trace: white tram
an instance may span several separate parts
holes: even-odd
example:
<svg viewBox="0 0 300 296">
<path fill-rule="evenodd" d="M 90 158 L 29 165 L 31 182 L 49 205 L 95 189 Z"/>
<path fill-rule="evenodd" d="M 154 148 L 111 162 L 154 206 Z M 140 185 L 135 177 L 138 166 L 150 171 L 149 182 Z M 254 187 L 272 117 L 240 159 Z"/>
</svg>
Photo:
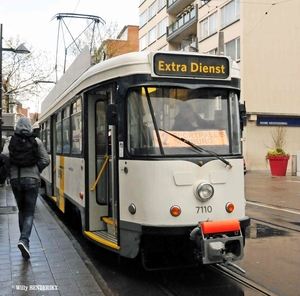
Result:
<svg viewBox="0 0 300 296">
<path fill-rule="evenodd" d="M 41 137 L 51 157 L 51 165 L 44 171 L 42 176 L 47 195 L 53 199 L 62 212 L 78 213 L 84 235 L 99 245 L 115 252 L 124 257 L 133 258 L 140 254 L 146 268 L 157 268 L 169 259 L 175 266 L 181 262 L 210 264 L 240 260 L 243 256 L 245 230 L 250 224 L 250 219 L 245 214 L 243 158 L 241 148 L 242 117 L 245 113 L 244 105 L 239 102 L 240 92 L 240 79 L 238 66 L 229 57 L 180 52 L 135 52 L 116 57 L 92 66 L 88 63 L 77 77 L 73 77 L 78 67 L 72 66 L 42 103 L 42 114 L 40 119 Z M 90 60 L 82 53 L 74 64 Z"/>
</svg>

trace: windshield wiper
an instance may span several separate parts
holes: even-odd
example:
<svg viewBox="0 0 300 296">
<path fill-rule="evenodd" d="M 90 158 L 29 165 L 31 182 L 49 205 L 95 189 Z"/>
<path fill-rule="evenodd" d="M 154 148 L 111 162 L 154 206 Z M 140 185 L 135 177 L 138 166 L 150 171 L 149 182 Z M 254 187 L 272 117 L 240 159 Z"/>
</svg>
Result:
<svg viewBox="0 0 300 296">
<path fill-rule="evenodd" d="M 205 152 L 216 157 L 218 159 L 231 168 L 232 168 L 232 166 L 230 162 L 226 160 L 221 156 L 214 152 L 209 150 L 207 150 L 201 147 L 201 148 L 196 145 L 188 140 L 184 138 L 178 136 L 165 130 L 160 128 L 159 130 L 160 130 L 170 135 L 184 143 L 188 144 L 190 146 L 200 152 Z"/>
</svg>

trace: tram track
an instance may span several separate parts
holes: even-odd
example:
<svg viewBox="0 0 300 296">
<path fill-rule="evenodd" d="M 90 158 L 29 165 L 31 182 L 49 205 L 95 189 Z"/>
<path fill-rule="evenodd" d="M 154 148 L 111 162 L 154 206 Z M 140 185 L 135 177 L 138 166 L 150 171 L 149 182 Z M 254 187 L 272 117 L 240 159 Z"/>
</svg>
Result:
<svg viewBox="0 0 300 296">
<path fill-rule="evenodd" d="M 251 290 L 252 292 L 250 294 L 246 293 L 245 295 L 260 295 L 275 296 L 279 296 L 271 291 L 255 282 L 242 275 L 241 275 L 227 267 L 222 264 L 217 264 L 215 265 L 211 265 L 208 267 L 213 273 L 217 273 L 228 278 L 237 283 L 241 286 L 247 291 Z M 188 288 L 183 292 L 179 290 L 175 287 L 172 287 L 172 284 L 167 281 L 165 283 L 161 283 L 155 280 L 151 283 L 158 289 L 163 293 L 159 295 L 173 296 L 194 295 L 189 292 Z M 205 294 L 208 292 L 203 292 L 203 295 L 214 295 L 212 294 Z M 201 287 L 198 288 L 201 290 Z"/>
<path fill-rule="evenodd" d="M 261 295 L 275 296 L 278 295 L 270 291 L 264 287 L 255 282 L 240 274 L 232 270 L 226 266 L 222 264 L 218 264 L 214 265 L 211 265 L 210 268 L 222 274 L 247 287 L 256 292 L 261 293 Z"/>
</svg>

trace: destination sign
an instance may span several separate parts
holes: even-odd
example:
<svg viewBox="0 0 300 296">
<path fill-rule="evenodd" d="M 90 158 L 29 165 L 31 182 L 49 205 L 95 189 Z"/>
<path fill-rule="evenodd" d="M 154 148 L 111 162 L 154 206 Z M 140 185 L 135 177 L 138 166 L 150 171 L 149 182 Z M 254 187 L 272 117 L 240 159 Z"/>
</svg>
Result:
<svg viewBox="0 0 300 296">
<path fill-rule="evenodd" d="M 154 55 L 154 73 L 159 76 L 171 76 L 204 78 L 225 79 L 229 77 L 230 70 L 229 59 L 225 57 L 218 57 L 199 55 L 172 54 L 162 53 L 158 53 Z"/>
<path fill-rule="evenodd" d="M 180 138 L 183 138 L 198 146 L 217 145 L 229 145 L 227 134 L 225 130 L 203 130 L 199 131 L 172 131 L 171 133 Z M 163 147 L 185 147 L 189 146 L 189 145 L 172 136 L 168 134 L 163 131 L 159 131 L 160 136 Z M 154 130 L 153 136 L 156 147 L 160 147 L 156 136 L 156 132 Z"/>
</svg>

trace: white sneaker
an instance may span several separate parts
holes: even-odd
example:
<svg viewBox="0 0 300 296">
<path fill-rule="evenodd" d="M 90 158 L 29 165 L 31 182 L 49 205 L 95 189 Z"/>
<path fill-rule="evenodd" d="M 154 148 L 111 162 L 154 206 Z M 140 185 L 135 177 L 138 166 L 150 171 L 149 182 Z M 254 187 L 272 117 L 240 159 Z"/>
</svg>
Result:
<svg viewBox="0 0 300 296">
<path fill-rule="evenodd" d="M 30 253 L 28 249 L 24 244 L 23 242 L 19 242 L 18 244 L 18 248 L 20 249 L 22 256 L 25 259 L 29 259 L 30 257 Z"/>
</svg>

